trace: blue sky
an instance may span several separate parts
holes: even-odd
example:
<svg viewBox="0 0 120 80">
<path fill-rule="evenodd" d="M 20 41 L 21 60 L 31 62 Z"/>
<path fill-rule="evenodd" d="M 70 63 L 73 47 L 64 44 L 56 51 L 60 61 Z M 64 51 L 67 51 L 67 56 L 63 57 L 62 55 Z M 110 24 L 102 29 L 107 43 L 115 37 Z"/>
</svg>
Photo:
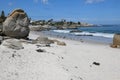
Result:
<svg viewBox="0 0 120 80">
<path fill-rule="evenodd" d="M 91 23 L 96 24 L 120 24 L 120 0 L 23 0 L 1 0 L 0 3 L 0 11 L 4 10 L 6 14 L 6 15 L 12 11 L 13 9 L 17 8 L 21 8 L 25 10 L 26 13 L 27 11 L 28 16 L 35 20 L 40 19 L 45 19 L 47 20 L 53 18 L 51 19 L 58 20 L 65 19 L 71 21 L 78 21 Z"/>
</svg>

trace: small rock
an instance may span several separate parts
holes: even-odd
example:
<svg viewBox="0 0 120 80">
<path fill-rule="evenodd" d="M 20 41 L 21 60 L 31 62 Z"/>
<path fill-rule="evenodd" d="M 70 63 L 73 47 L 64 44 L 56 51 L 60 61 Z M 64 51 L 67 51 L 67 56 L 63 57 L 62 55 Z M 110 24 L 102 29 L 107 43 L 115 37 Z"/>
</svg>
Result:
<svg viewBox="0 0 120 80">
<path fill-rule="evenodd" d="M 66 71 L 69 71 L 67 68 Z"/>
<path fill-rule="evenodd" d="M 72 78 L 69 80 L 74 80 Z"/>
<path fill-rule="evenodd" d="M 13 59 L 15 56 L 15 54 L 12 54 Z"/>
<path fill-rule="evenodd" d="M 30 40 L 26 40 L 26 42 L 32 44 L 36 44 L 38 42 L 36 40 L 32 40 L 28 39 Z"/>
<path fill-rule="evenodd" d="M 50 47 L 50 44 L 46 44 L 46 47 Z"/>
<path fill-rule="evenodd" d="M 78 68 L 76 65 L 75 68 Z"/>
<path fill-rule="evenodd" d="M 40 52 L 44 52 L 46 51 L 42 49 L 38 49 L 35 51 Z"/>
<path fill-rule="evenodd" d="M 50 44 L 40 44 L 35 46 L 37 46 L 37 48 L 42 47 L 50 47 Z"/>
<path fill-rule="evenodd" d="M 61 59 L 64 59 L 64 57 L 61 57 Z"/>
<path fill-rule="evenodd" d="M 93 62 L 93 64 L 99 66 L 101 64 L 97 62 Z"/>
</svg>

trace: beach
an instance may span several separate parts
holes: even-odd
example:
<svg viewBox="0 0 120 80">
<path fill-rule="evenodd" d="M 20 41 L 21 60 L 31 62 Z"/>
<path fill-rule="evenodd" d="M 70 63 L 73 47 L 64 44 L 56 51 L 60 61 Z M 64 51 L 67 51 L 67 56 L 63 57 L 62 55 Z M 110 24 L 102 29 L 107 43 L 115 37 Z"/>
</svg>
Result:
<svg viewBox="0 0 120 80">
<path fill-rule="evenodd" d="M 50 47 L 43 47 L 38 45 L 40 44 L 36 44 L 22 43 L 24 49 L 17 50 L 8 48 L 5 46 L 1 45 L 0 48 L 0 80 L 120 80 L 120 52 L 119 54 L 120 49 L 118 48 L 112 48 L 111 49 L 110 44 L 105 44 L 83 41 L 78 41 L 67 39 L 60 38 L 56 37 L 50 37 L 49 35 L 49 39 L 56 39 L 58 40 L 66 43 L 66 46 L 57 45 L 56 43 L 50 45 Z M 45 35 L 43 34 L 39 35 L 32 32 L 29 34 L 29 38 L 31 39 L 35 39 L 39 36 Z M 36 50 L 40 49 L 44 50 L 43 52 L 39 52 Z"/>
<path fill-rule="evenodd" d="M 30 1 L 25 0 L 22 2 L 19 0 L 1 0 L 0 13 L 0 80 L 120 80 L 120 9 L 120 0 L 114 1 L 116 0 L 28 0 Z"/>
</svg>

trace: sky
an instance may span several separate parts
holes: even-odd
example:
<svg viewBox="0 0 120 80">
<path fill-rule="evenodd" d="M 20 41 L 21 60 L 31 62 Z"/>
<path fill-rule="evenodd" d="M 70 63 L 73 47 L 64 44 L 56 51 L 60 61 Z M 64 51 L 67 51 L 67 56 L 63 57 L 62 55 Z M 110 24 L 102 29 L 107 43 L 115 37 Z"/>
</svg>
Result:
<svg viewBox="0 0 120 80">
<path fill-rule="evenodd" d="M 58 20 L 65 19 L 69 21 L 75 21 L 86 22 L 94 24 L 120 24 L 120 0 L 0 0 L 0 11 L 4 10 L 6 16 L 13 10 L 17 8 L 20 8 L 24 10 L 32 20 L 44 20 L 42 19 L 49 20 L 49 19 Z"/>
</svg>

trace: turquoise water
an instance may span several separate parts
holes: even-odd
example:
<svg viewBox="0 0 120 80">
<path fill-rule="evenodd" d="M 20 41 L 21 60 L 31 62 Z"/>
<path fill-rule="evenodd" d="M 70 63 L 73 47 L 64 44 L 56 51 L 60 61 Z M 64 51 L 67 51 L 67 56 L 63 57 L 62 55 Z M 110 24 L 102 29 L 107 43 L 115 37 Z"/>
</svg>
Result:
<svg viewBox="0 0 120 80">
<path fill-rule="evenodd" d="M 54 32 L 63 33 L 71 34 L 73 35 L 80 36 L 91 36 L 100 37 L 109 38 L 113 38 L 114 34 L 116 33 L 120 33 L 120 25 L 104 25 L 100 26 L 88 27 L 80 27 L 76 29 L 72 29 L 62 30 L 54 30 Z M 73 32 L 71 33 L 71 31 L 75 31 L 77 32 Z M 82 32 L 79 32 L 80 31 Z"/>
<path fill-rule="evenodd" d="M 50 31 L 49 35 L 51 32 L 53 36 L 54 35 L 62 37 L 66 37 L 70 39 L 78 40 L 82 39 L 92 41 L 94 41 L 106 43 L 112 43 L 112 40 L 115 33 L 120 33 L 120 25 L 99 25 L 101 26 L 87 27 L 80 27 L 76 29 L 72 29 L 60 30 L 54 30 Z M 72 33 L 70 32 L 74 30 L 75 31 L 79 30 L 82 32 L 77 31 L 79 32 L 72 32 Z"/>
<path fill-rule="evenodd" d="M 77 28 L 80 30 L 90 32 L 94 32 L 105 33 L 109 33 L 113 34 L 116 33 L 120 33 L 120 25 L 103 25 L 101 26 L 88 27 L 83 27 Z"/>
</svg>

